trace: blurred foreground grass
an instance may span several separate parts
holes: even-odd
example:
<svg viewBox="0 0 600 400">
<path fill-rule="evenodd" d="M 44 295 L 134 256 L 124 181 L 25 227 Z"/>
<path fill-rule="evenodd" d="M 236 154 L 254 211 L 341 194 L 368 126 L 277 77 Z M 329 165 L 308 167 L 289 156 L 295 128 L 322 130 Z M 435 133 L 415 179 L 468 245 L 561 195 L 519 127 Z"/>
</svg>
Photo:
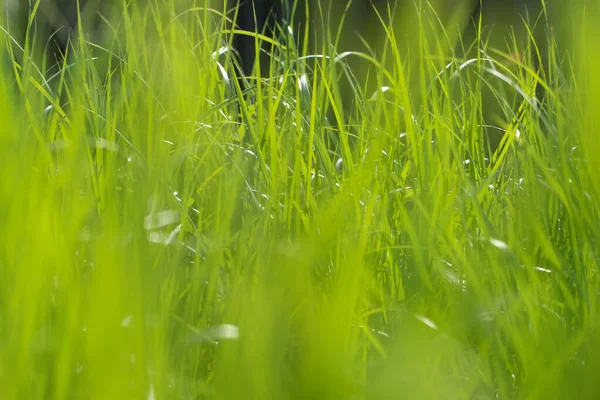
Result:
<svg viewBox="0 0 600 400">
<path fill-rule="evenodd" d="M 217 50 L 229 41 L 217 14 L 199 7 L 180 12 L 158 1 L 143 9 L 130 9 L 119 18 L 118 33 L 103 46 L 79 44 L 65 71 L 45 81 L 31 62 L 3 70 L 0 80 L 0 386 L 2 399 L 191 399 L 387 399 L 598 398 L 600 357 L 598 298 L 600 164 L 599 160 L 600 56 L 595 50 L 597 10 L 586 9 L 566 59 L 548 34 L 543 72 L 535 66 L 537 43 L 512 41 L 507 48 L 491 48 L 482 36 L 474 59 L 445 59 L 449 36 L 427 37 L 430 21 L 424 18 L 414 36 L 421 52 L 413 58 L 397 51 L 395 35 L 389 30 L 378 62 L 386 66 L 369 70 L 380 88 L 374 93 L 364 93 L 360 81 L 337 84 L 352 74 L 332 58 L 304 56 L 291 45 L 277 49 L 271 70 L 246 97 L 232 76 L 230 60 Z M 354 93 L 354 106 L 340 96 L 342 86 Z M 492 148 L 486 138 L 492 131 L 502 133 Z"/>
</svg>

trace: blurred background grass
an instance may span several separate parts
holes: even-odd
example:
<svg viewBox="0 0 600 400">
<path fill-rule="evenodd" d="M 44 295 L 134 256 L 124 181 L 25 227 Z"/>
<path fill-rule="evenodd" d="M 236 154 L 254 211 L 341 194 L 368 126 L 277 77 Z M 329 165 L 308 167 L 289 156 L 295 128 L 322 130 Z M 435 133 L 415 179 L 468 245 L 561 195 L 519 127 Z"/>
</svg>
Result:
<svg viewBox="0 0 600 400">
<path fill-rule="evenodd" d="M 4 64 L 0 81 L 0 222 L 0 385 L 3 399 L 238 398 L 258 399 L 597 398 L 600 345 L 598 339 L 599 177 L 597 126 L 600 57 L 596 51 L 598 4 L 591 0 L 538 8 L 526 24 L 515 17 L 515 30 L 487 23 L 460 37 L 452 19 L 421 2 L 413 13 L 398 13 L 369 34 L 372 53 L 349 31 L 337 47 L 284 39 L 272 49 L 267 76 L 248 77 L 251 90 L 234 78 L 231 53 L 223 50 L 232 40 L 220 10 L 222 3 L 172 1 L 114 5 L 103 39 L 75 42 L 65 68 L 52 70 L 39 48 L 15 45 L 5 22 Z"/>
</svg>

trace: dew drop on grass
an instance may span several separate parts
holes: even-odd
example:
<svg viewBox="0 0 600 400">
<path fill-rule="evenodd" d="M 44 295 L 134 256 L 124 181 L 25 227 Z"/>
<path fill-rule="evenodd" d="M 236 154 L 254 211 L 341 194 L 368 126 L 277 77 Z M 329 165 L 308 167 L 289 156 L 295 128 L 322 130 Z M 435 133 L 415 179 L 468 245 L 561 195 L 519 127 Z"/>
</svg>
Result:
<svg viewBox="0 0 600 400">
<path fill-rule="evenodd" d="M 126 328 L 130 326 L 133 318 L 131 315 L 129 315 L 124 317 L 121 323 L 121 327 Z"/>
<path fill-rule="evenodd" d="M 429 327 L 437 331 L 439 330 L 438 327 L 433 321 L 426 317 L 422 315 L 416 314 L 415 317 L 416 318 L 424 324 Z"/>
<path fill-rule="evenodd" d="M 390 87 L 386 86 L 382 86 L 380 89 L 380 92 L 383 93 L 384 93 L 390 90 Z M 373 100 L 377 99 L 377 98 L 379 91 L 375 91 L 371 96 L 372 101 Z"/>
<path fill-rule="evenodd" d="M 494 238 L 490 238 L 489 241 L 492 245 L 501 250 L 509 250 L 509 246 L 504 242 L 500 240 Z"/>
</svg>

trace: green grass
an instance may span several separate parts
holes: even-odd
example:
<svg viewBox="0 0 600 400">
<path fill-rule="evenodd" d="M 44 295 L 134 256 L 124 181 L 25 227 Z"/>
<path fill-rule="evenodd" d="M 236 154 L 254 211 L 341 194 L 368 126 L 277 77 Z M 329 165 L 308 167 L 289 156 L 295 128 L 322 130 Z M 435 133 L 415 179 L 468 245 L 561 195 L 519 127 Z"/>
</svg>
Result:
<svg viewBox="0 0 600 400">
<path fill-rule="evenodd" d="M 594 48 L 596 10 L 589 8 L 569 46 L 570 58 L 564 58 L 553 37 L 486 36 L 483 29 L 474 48 L 465 42 L 463 56 L 449 51 L 457 39 L 424 13 L 408 53 L 390 29 L 375 54 L 363 53 L 364 69 L 355 75 L 332 57 L 311 57 L 308 48 L 276 47 L 270 76 L 255 80 L 253 92 L 245 94 L 232 75 L 231 59 L 216 52 L 230 40 L 218 13 L 204 8 L 176 8 L 174 2 L 153 2 L 145 8 L 129 9 L 111 23 L 115 33 L 100 45 L 78 44 L 67 69 L 46 84 L 38 72 L 45 68 L 29 47 L 33 61 L 3 71 L 0 81 L 0 395 L 1 399 L 388 399 L 597 398 L 599 363 L 600 164 L 599 160 L 600 58 Z M 547 49 L 543 71 L 534 62 L 542 45 Z M 522 62 L 504 55 L 522 53 Z M 531 100 L 543 86 L 544 98 Z M 13 46 L 15 58 L 28 60 Z"/>
</svg>

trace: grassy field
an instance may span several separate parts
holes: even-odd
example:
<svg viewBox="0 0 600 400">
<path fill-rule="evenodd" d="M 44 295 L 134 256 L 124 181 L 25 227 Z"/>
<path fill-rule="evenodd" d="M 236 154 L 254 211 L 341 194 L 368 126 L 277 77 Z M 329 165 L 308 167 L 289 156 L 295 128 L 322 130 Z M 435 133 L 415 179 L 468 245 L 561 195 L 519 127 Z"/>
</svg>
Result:
<svg viewBox="0 0 600 400">
<path fill-rule="evenodd" d="M 231 40 L 216 11 L 200 7 L 175 12 L 172 2 L 156 2 L 143 9 L 130 9 L 113 25 L 115 34 L 100 46 L 78 42 L 66 69 L 46 71 L 30 46 L 5 51 L 0 87 L 0 396 L 4 399 L 534 399 L 597 398 L 600 394 L 600 317 L 599 313 L 600 213 L 600 56 L 596 50 L 598 12 L 589 5 L 568 44 L 568 59 L 550 34 L 540 38 L 487 36 L 483 28 L 476 43 L 464 43 L 464 57 L 450 51 L 453 36 L 432 28 L 435 19 L 425 16 L 415 25 L 412 52 L 400 52 L 399 38 L 389 28 L 377 55 L 362 54 L 370 85 L 353 77 L 342 56 L 314 57 L 291 41 L 276 47 L 270 75 L 250 80 L 250 91 L 233 78 L 230 56 L 222 49 Z M 542 70 L 537 65 L 538 49 L 544 49 Z"/>
</svg>

